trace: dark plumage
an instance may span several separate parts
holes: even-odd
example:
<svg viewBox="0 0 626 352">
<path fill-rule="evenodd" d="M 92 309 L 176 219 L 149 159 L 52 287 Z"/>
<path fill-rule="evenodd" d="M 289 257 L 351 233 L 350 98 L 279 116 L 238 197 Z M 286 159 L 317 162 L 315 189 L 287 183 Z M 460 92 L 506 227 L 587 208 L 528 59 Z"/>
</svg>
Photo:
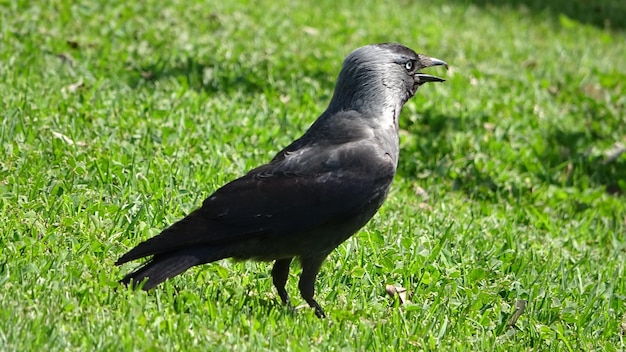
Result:
<svg viewBox="0 0 626 352">
<path fill-rule="evenodd" d="M 413 96 L 420 85 L 427 82 L 440 82 L 444 79 L 416 72 L 425 67 L 447 64 L 443 61 L 417 54 L 405 46 L 387 43 L 362 47 L 351 53 L 345 60 L 330 105 L 305 134 L 276 155 L 270 162 L 223 186 L 204 201 L 202 206 L 158 235 L 141 243 L 120 258 L 115 265 L 146 257 L 152 257 L 143 265 L 120 280 L 125 284 L 143 282 L 143 289 L 147 290 L 193 266 L 228 258 L 276 261 L 272 271 L 273 282 L 283 302 L 289 304 L 289 297 L 285 288 L 291 261 L 297 257 L 302 265 L 299 287 L 302 296 L 320 318 L 326 315 L 314 298 L 314 282 L 323 261 L 330 252 L 368 222 L 384 201 L 395 173 L 398 159 L 398 117 L 405 102 Z"/>
</svg>

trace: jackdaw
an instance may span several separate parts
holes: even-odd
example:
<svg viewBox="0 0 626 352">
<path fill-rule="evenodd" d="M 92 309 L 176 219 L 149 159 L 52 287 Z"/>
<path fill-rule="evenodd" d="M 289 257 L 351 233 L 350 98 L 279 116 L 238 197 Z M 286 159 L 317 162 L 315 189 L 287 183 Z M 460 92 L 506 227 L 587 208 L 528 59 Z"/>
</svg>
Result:
<svg viewBox="0 0 626 352">
<path fill-rule="evenodd" d="M 118 259 L 116 265 L 145 257 L 151 257 L 147 262 L 120 280 L 125 284 L 138 285 L 146 291 L 194 266 L 232 257 L 237 260 L 275 261 L 272 271 L 273 282 L 283 303 L 290 305 L 290 298 L 285 288 L 292 259 L 298 258 L 302 268 L 299 283 L 300 293 L 318 317 L 325 317 L 324 311 L 314 298 L 314 283 L 322 263 L 329 253 L 367 223 L 385 200 L 397 167 L 399 152 L 398 120 L 402 107 L 425 82 L 443 82 L 445 79 L 418 72 L 423 68 L 439 65 L 448 66 L 444 61 L 419 54 L 400 44 L 384 43 L 361 47 L 350 53 L 344 61 L 329 106 L 303 135 L 277 154 L 269 163 L 258 167 L 218 189 L 203 202 L 202 206 L 164 230 L 160 234 L 141 243 Z"/>
</svg>

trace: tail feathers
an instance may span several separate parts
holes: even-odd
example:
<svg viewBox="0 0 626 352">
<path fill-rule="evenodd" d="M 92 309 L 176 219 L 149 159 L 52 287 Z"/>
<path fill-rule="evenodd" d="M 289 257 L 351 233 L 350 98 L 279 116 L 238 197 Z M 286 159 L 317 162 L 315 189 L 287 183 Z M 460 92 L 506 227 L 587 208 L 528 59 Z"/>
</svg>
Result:
<svg viewBox="0 0 626 352">
<path fill-rule="evenodd" d="M 155 255 L 151 260 L 136 270 L 123 277 L 120 282 L 126 285 L 139 286 L 144 290 L 148 290 L 169 279 L 180 274 L 193 266 L 214 261 L 222 258 L 211 255 L 213 251 L 209 248 L 199 248 L 201 249 L 183 250 L 171 253 Z"/>
<path fill-rule="evenodd" d="M 197 245 L 205 239 L 208 232 L 208 223 L 203 213 L 203 208 L 198 208 L 186 217 L 173 224 L 158 235 L 139 244 L 119 258 L 114 265 L 120 265 L 133 260 L 153 255 L 159 255 L 171 252 L 178 249 L 180 250 Z"/>
</svg>

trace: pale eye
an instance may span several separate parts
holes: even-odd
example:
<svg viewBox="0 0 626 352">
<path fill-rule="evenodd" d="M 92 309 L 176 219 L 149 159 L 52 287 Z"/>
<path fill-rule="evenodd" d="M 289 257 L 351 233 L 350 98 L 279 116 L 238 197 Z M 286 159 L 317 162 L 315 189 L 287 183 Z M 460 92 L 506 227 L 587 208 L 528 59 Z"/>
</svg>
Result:
<svg viewBox="0 0 626 352">
<path fill-rule="evenodd" d="M 414 62 L 411 60 L 410 60 L 405 63 L 405 67 L 407 71 L 412 71 L 414 67 Z"/>
</svg>

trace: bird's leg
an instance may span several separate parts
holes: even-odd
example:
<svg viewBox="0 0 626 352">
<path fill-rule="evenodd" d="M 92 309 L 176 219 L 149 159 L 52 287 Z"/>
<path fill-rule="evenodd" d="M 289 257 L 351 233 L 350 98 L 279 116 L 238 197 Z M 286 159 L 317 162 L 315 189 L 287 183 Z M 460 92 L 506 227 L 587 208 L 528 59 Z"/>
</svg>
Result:
<svg viewBox="0 0 626 352">
<path fill-rule="evenodd" d="M 300 292 L 302 296 L 309 305 L 310 307 L 314 308 L 316 316 L 319 318 L 325 318 L 326 316 L 322 308 L 314 299 L 314 290 L 315 280 L 322 263 L 326 256 L 327 255 L 322 256 L 308 257 L 300 258 L 302 268 L 302 272 L 300 276 L 299 285 Z"/>
<path fill-rule="evenodd" d="M 281 299 L 284 304 L 291 307 L 290 299 L 285 287 L 288 277 L 290 264 L 293 258 L 288 258 L 284 259 L 277 259 L 273 267 L 272 272 L 273 283 L 276 288 Z"/>
</svg>

